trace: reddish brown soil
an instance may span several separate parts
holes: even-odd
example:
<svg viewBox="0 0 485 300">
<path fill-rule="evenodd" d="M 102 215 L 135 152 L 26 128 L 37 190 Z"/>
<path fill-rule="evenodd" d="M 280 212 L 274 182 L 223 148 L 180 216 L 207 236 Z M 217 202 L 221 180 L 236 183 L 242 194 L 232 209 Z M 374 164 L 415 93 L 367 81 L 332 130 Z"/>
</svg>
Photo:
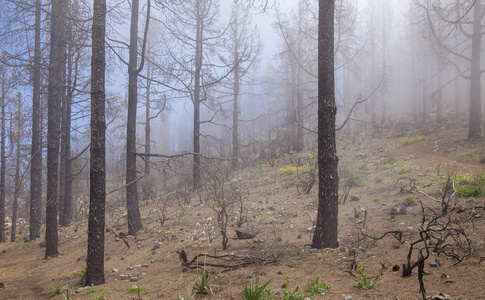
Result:
<svg viewBox="0 0 485 300">
<path fill-rule="evenodd" d="M 256 240 L 235 240 L 235 221 L 231 221 L 229 231 L 230 239 L 227 251 L 222 251 L 220 234 L 216 234 L 207 250 L 212 254 L 233 253 L 237 255 L 250 255 L 261 258 L 275 257 L 278 261 L 257 267 L 253 265 L 224 273 L 222 268 L 207 267 L 216 277 L 212 296 L 199 295 L 194 299 L 241 299 L 240 294 L 246 284 L 256 276 L 261 284 L 271 279 L 270 287 L 278 300 L 282 298 L 286 276 L 290 278 L 289 289 L 294 289 L 298 285 L 305 291 L 309 279 L 319 276 L 333 287 L 326 294 L 311 297 L 314 299 L 343 299 L 347 294 L 356 299 L 420 299 L 417 268 L 409 278 L 402 278 L 402 271 L 392 272 L 392 266 L 405 264 L 410 241 L 416 240 L 421 217 L 421 207 L 417 205 L 410 208 L 408 214 L 391 217 L 389 213 L 392 206 L 403 201 L 410 194 L 399 192 L 410 188 L 408 179 L 399 179 L 398 170 L 406 167 L 420 189 L 428 193 L 436 192 L 438 184 L 449 171 L 455 169 L 461 172 L 484 171 L 485 165 L 479 162 L 485 155 L 484 140 L 467 141 L 465 129 L 457 129 L 435 136 L 427 136 L 425 141 L 397 149 L 395 145 L 401 138 L 370 139 L 358 145 L 343 140 L 339 142 L 340 165 L 366 166 L 361 172 L 364 182 L 363 186 L 352 189 L 351 194 L 358 195 L 360 200 L 339 205 L 339 231 L 340 249 L 311 250 L 310 216 L 316 220 L 317 194 L 316 186 L 309 195 L 299 195 L 297 176 L 279 176 L 277 169 L 292 163 L 289 157 L 279 159 L 274 167 L 264 163 L 242 170 L 235 178 L 240 178 L 245 190 L 244 196 L 249 222 L 243 225 L 242 229 L 257 232 Z M 204 252 L 205 245 L 193 240 L 196 223 L 204 224 L 215 213 L 206 205 L 200 205 L 195 195 L 190 204 L 184 207 L 174 204 L 167 207 L 169 218 L 162 227 L 153 211 L 156 199 L 141 207 L 145 229 L 135 237 L 127 237 L 129 249 L 111 233 L 106 233 L 106 284 L 73 295 L 73 299 L 91 299 L 104 293 L 107 299 L 136 299 L 137 295 L 128 293 L 130 286 L 136 283 L 144 288 L 140 295 L 144 299 L 156 299 L 160 292 L 162 299 L 176 299 L 194 284 L 194 280 L 201 271 L 184 269 L 175 250 L 184 248 L 190 259 L 199 252 Z M 60 228 L 59 257 L 45 260 L 41 241 L 25 243 L 0 243 L 0 280 L 5 286 L 0 292 L 0 299 L 50 299 L 48 293 L 59 281 L 73 288 L 78 279 L 72 276 L 85 265 L 85 261 L 77 259 L 87 254 L 87 223 L 84 219 L 66 229 Z M 427 294 L 434 295 L 441 292 L 451 295 L 455 299 L 485 299 L 485 262 L 480 264 L 480 256 L 484 255 L 483 247 L 485 230 L 484 198 L 458 199 L 458 203 L 466 210 L 460 216 L 465 224 L 473 220 L 473 226 L 468 226 L 467 233 L 474 241 L 474 254 L 455 266 L 456 260 L 432 254 L 424 268 L 432 273 L 424 277 Z M 375 243 L 360 240 L 356 223 L 364 219 L 354 217 L 354 210 L 367 212 L 366 229 L 370 235 L 377 236 L 389 230 L 402 230 L 406 243 L 400 244 L 391 235 Z M 354 285 L 362 277 L 354 270 L 355 278 L 347 272 L 353 259 L 352 250 L 356 252 L 356 264 L 366 264 L 368 276 L 384 273 L 374 289 L 362 290 Z M 390 156 L 396 158 L 397 163 L 385 171 L 377 167 Z M 427 205 L 434 205 L 432 200 L 417 192 L 413 192 L 417 199 Z M 108 227 L 124 221 L 109 214 Z M 437 257 L 442 265 L 434 269 L 427 264 Z M 136 282 L 121 279 L 123 274 L 139 278 Z M 150 250 L 160 240 L 162 246 L 150 256 Z M 308 161 L 309 153 L 296 155 L 303 162 Z M 271 183 L 262 179 L 271 176 Z M 60 295 L 52 299 L 65 299 Z M 125 270 L 133 264 L 133 270 Z"/>
</svg>

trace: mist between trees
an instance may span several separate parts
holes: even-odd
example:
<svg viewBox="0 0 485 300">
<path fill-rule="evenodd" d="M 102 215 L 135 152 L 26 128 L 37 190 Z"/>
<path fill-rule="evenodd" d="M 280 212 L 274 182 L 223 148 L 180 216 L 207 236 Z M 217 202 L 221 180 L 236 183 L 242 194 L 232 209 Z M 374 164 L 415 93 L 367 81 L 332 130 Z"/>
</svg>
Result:
<svg viewBox="0 0 485 300">
<path fill-rule="evenodd" d="M 320 179 L 335 182 L 334 191 L 320 191 L 320 197 L 337 197 L 338 175 L 322 175 L 322 168 L 337 171 L 335 131 L 355 132 L 367 127 L 381 131 L 405 119 L 431 131 L 442 126 L 443 120 L 464 114 L 469 120 L 468 139 L 481 137 L 481 107 L 482 41 L 485 11 L 483 0 L 465 0 L 295 1 L 291 10 L 288 3 L 239 1 L 229 6 L 216 0 L 175 1 L 143 0 L 105 2 L 45 0 L 27 2 L 10 0 L 2 2 L 0 30 L 1 48 L 0 80 L 1 98 L 0 241 L 4 242 L 9 231 L 12 240 L 40 238 L 46 220 L 47 257 L 57 255 L 57 225 L 70 226 L 73 221 L 87 217 L 90 205 L 89 182 L 92 157 L 92 97 L 95 93 L 92 68 L 101 68 L 106 71 L 98 91 L 105 119 L 96 124 L 105 133 L 106 160 L 98 163 L 105 166 L 106 184 L 106 212 L 113 213 L 126 208 L 128 233 L 134 234 L 143 228 L 138 205 L 163 193 L 197 191 L 204 188 L 206 172 L 211 165 L 228 165 L 234 171 L 262 160 L 272 161 L 288 153 L 306 151 L 319 145 Z M 102 60 L 95 60 L 95 29 L 106 30 L 97 53 L 104 51 Z M 276 42 L 270 45 L 259 36 L 262 31 L 273 33 Z M 28 236 L 15 235 L 17 229 L 23 228 L 30 223 Z M 99 10 L 97 27 L 93 27 L 93 3 Z M 336 247 L 336 237 L 327 246 Z"/>
</svg>

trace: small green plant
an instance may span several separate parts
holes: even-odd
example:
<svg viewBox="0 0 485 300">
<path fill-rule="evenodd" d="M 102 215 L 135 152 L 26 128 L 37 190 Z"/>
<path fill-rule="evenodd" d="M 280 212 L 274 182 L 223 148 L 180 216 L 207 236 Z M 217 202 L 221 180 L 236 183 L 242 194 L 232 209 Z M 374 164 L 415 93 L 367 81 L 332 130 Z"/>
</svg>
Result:
<svg viewBox="0 0 485 300">
<path fill-rule="evenodd" d="M 409 206 L 413 206 L 417 205 L 417 197 L 414 195 L 408 195 L 405 199 L 405 205 Z"/>
<path fill-rule="evenodd" d="M 360 265 L 358 268 L 358 273 L 363 277 L 360 281 L 356 283 L 356 286 L 361 288 L 365 290 L 371 289 L 375 287 L 380 279 L 381 275 L 379 274 L 374 277 L 375 278 L 367 278 L 366 269 L 365 271 L 366 265 Z"/>
<path fill-rule="evenodd" d="M 251 172 L 253 174 L 261 174 L 267 172 L 262 168 L 255 168 L 257 169 L 252 169 Z"/>
<path fill-rule="evenodd" d="M 257 284 L 252 280 L 249 285 L 246 285 L 241 295 L 242 299 L 247 300 L 260 300 L 266 297 L 267 295 L 266 289 L 269 284 L 272 281 L 270 280 L 263 285 L 257 288 Z"/>
<path fill-rule="evenodd" d="M 452 179 L 446 187 L 447 181 L 443 181 L 442 186 L 442 190 L 449 192 L 453 190 L 453 183 L 458 196 L 466 198 L 476 197 L 480 197 L 485 196 L 485 177 L 484 173 L 480 172 L 473 173 L 457 174 L 452 175 Z"/>
<path fill-rule="evenodd" d="M 195 295 L 192 288 L 189 288 L 182 297 L 179 292 L 177 295 L 177 300 L 190 300 L 194 299 Z M 182 281 L 183 275 L 181 274 L 180 276 L 178 285 L 177 290 L 179 290 L 180 292 L 182 285 Z"/>
<path fill-rule="evenodd" d="M 407 137 L 400 140 L 396 145 L 397 148 L 401 148 L 406 146 L 420 142 L 426 139 L 424 136 L 417 135 L 415 136 Z"/>
<path fill-rule="evenodd" d="M 78 271 L 73 274 L 74 277 L 78 277 L 79 279 L 79 281 L 75 284 L 79 286 L 83 286 L 85 285 L 86 275 L 87 266 L 85 266 L 81 268 L 82 269 Z"/>
<path fill-rule="evenodd" d="M 59 281 L 53 289 L 48 292 L 49 295 L 53 296 L 53 297 L 61 294 L 62 282 L 63 281 Z"/>
<path fill-rule="evenodd" d="M 107 300 L 106 294 L 105 291 L 103 291 L 98 295 L 93 296 L 93 300 Z"/>
<path fill-rule="evenodd" d="M 89 288 L 88 286 L 84 292 L 85 296 L 86 295 L 96 292 L 95 288 L 93 286 L 89 286 Z"/>
<path fill-rule="evenodd" d="M 290 280 L 289 277 L 287 277 L 285 278 L 286 284 L 285 289 L 283 292 L 283 296 L 282 300 L 301 300 L 305 297 L 303 292 L 302 292 L 297 284 L 296 288 L 292 291 L 291 292 L 288 288 Z"/>
<path fill-rule="evenodd" d="M 309 281 L 309 286 L 306 292 L 305 291 L 305 296 L 311 296 L 321 294 L 331 289 L 331 286 L 325 282 L 323 282 L 320 276 L 318 276 L 314 279 L 310 278 Z"/>
<path fill-rule="evenodd" d="M 278 175 L 282 176 L 287 175 L 287 176 L 291 176 L 299 174 L 305 174 L 309 172 L 309 168 L 306 166 L 298 167 L 294 165 L 288 165 L 288 166 L 280 168 L 277 171 Z"/>
<path fill-rule="evenodd" d="M 387 158 L 386 157 L 385 164 L 389 164 L 392 165 L 397 163 L 397 159 L 393 156 L 391 156 Z"/>
<path fill-rule="evenodd" d="M 376 166 L 376 171 L 383 171 L 391 169 L 397 163 L 397 159 L 395 157 L 391 156 L 387 158 L 380 164 L 381 165 Z"/>
<path fill-rule="evenodd" d="M 365 162 L 357 168 L 360 170 L 367 170 L 368 168 L 368 161 Z"/>
<path fill-rule="evenodd" d="M 269 176 L 264 176 L 262 179 L 263 181 L 268 182 L 272 182 L 272 178 Z"/>
<path fill-rule="evenodd" d="M 212 275 L 208 272 L 204 271 L 201 276 L 197 278 L 195 285 L 195 292 L 198 294 L 212 294 L 212 287 L 213 275 Z"/>
<path fill-rule="evenodd" d="M 144 286 L 132 285 L 128 290 L 127 292 L 131 294 L 135 294 L 135 293 L 137 294 L 145 290 L 146 288 Z"/>
<path fill-rule="evenodd" d="M 373 200 L 377 202 L 381 200 L 382 198 L 378 196 L 376 198 L 375 196 Z"/>
<path fill-rule="evenodd" d="M 360 169 L 347 166 L 344 169 L 343 173 L 343 177 L 345 180 L 345 185 L 350 188 L 355 187 L 359 187 L 364 185 L 364 182 L 360 174 Z"/>
</svg>

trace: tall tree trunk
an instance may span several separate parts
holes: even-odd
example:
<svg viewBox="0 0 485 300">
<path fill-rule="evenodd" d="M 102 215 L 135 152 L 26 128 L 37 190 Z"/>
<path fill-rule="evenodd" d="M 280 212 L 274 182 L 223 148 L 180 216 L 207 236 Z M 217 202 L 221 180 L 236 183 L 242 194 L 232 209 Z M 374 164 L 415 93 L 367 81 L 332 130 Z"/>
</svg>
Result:
<svg viewBox="0 0 485 300">
<path fill-rule="evenodd" d="M 42 176 L 42 155 L 40 125 L 41 121 L 40 92 L 40 86 L 41 78 L 40 74 L 41 62 L 40 33 L 41 21 L 41 0 L 35 0 L 35 31 L 34 44 L 33 89 L 32 112 L 32 134 L 31 157 L 30 202 L 30 225 L 29 240 L 34 240 L 40 237 L 41 224 L 42 224 L 41 218 Z"/>
<path fill-rule="evenodd" d="M 104 271 L 104 243 L 105 221 L 105 200 L 106 196 L 105 177 L 105 155 L 105 132 L 106 128 L 105 115 L 105 35 L 106 13 L 106 0 L 94 0 L 93 7 L 92 44 L 91 77 L 91 136 L 90 159 L 90 199 L 88 233 L 88 241 L 87 264 L 85 286 L 105 284 Z"/>
<path fill-rule="evenodd" d="M 238 138 L 238 132 L 239 104 L 238 102 L 240 86 L 239 69 L 239 40 L 236 38 L 234 46 L 234 62 L 237 64 L 233 71 L 234 73 L 233 99 L 233 114 L 232 119 L 233 117 L 232 132 L 232 167 L 235 171 L 238 167 L 238 162 L 240 154 L 240 150 Z M 236 26 L 236 36 L 238 36 L 237 30 Z M 236 17 L 239 15 L 236 11 Z M 238 22 L 237 18 L 234 22 Z"/>
<path fill-rule="evenodd" d="M 73 83 L 74 70 L 72 56 L 74 55 L 71 51 L 72 47 L 68 49 L 67 78 L 67 90 L 62 113 L 63 113 L 61 130 L 62 134 L 61 157 L 61 174 L 60 178 L 62 187 L 60 197 L 62 196 L 63 202 L 62 212 L 60 214 L 60 226 L 70 226 L 72 222 L 73 218 L 72 182 L 73 182 L 71 151 L 71 111 L 73 90 L 71 87 Z"/>
<path fill-rule="evenodd" d="M 151 142 L 151 127 L 150 120 L 151 122 L 150 113 L 150 90 L 151 86 L 150 71 L 150 64 L 147 64 L 147 80 L 146 93 L 145 116 L 145 154 L 148 154 L 144 158 L 145 165 L 144 166 L 144 179 L 143 190 L 144 200 L 149 200 L 151 195 L 150 176 L 150 158 L 149 154 L 151 150 L 150 140 Z"/>
<path fill-rule="evenodd" d="M 6 100 L 6 77 L 5 72 L 2 75 L 2 91 L 0 106 L 1 104 L 1 110 L 0 114 L 1 121 L 0 128 L 1 132 L 0 137 L 0 242 L 6 242 L 5 222 L 6 216 L 5 209 L 6 209 L 5 205 L 6 179 L 6 153 L 5 149 L 6 145 L 6 116 L 5 112 Z"/>
<path fill-rule="evenodd" d="M 334 62 L 334 16 L 335 0 L 319 0 L 318 48 L 318 155 L 319 177 L 319 199 L 316 229 L 312 243 L 312 247 L 317 249 L 338 247 L 338 158 L 336 152 L 335 129 L 335 122 L 337 109 L 335 101 Z"/>
<path fill-rule="evenodd" d="M 136 166 L 136 126 L 138 85 L 137 82 L 139 72 L 137 67 L 138 49 L 137 51 L 138 41 L 138 26 L 139 4 L 139 0 L 132 0 L 132 8 L 130 34 L 129 62 L 128 69 L 129 78 L 128 99 L 127 128 L 126 163 L 126 195 L 128 219 L 128 231 L 131 236 L 143 228 L 140 215 L 138 203 L 137 173 Z"/>
<path fill-rule="evenodd" d="M 45 257 L 58 256 L 58 233 L 57 229 L 58 223 L 58 172 L 60 128 L 60 106 L 65 84 L 64 79 L 66 58 L 65 29 L 65 22 L 67 7 L 67 1 L 63 0 L 52 0 L 50 44 L 51 42 L 50 53 L 49 80 L 48 85 L 48 121 L 47 144 L 47 186 L 46 209 L 46 248 Z"/>
<path fill-rule="evenodd" d="M 12 208 L 12 214 L 11 237 L 11 242 L 15 242 L 16 240 L 17 220 L 18 212 L 18 199 L 20 191 L 21 186 L 20 179 L 20 154 L 21 154 L 20 150 L 21 128 L 22 124 L 21 119 L 21 97 L 19 96 L 17 101 L 17 110 L 15 114 L 16 128 L 15 140 L 16 150 L 16 156 L 14 182 L 15 185 L 14 192 Z"/>
<path fill-rule="evenodd" d="M 481 45 L 482 31 L 481 33 L 482 6 L 481 1 L 475 1 L 473 17 L 473 29 L 471 51 L 471 63 L 470 86 L 470 103 L 468 139 L 481 137 L 481 72 L 480 67 Z"/>
<path fill-rule="evenodd" d="M 193 161 L 193 187 L 197 189 L 200 185 L 201 178 L 200 173 L 201 172 L 200 165 L 201 161 L 200 152 L 200 99 L 201 85 L 200 81 L 201 79 L 202 57 L 202 34 L 203 30 L 200 4 L 200 0 L 196 0 L 197 9 L 196 12 L 197 21 L 196 22 L 196 36 L 195 63 L 194 86 L 194 94 L 193 98 L 194 110 L 194 117 L 193 140 L 193 150 L 194 154 Z"/>
</svg>

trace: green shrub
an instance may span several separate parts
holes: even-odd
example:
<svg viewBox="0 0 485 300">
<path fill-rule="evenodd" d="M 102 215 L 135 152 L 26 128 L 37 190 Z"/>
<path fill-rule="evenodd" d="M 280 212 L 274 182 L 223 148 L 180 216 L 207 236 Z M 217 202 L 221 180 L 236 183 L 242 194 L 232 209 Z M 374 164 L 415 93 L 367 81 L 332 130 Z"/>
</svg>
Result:
<svg viewBox="0 0 485 300">
<path fill-rule="evenodd" d="M 323 282 L 320 276 L 318 276 L 314 279 L 310 278 L 309 281 L 309 286 L 306 292 L 305 291 L 305 296 L 311 296 L 321 294 L 331 289 L 331 286 L 325 282 Z"/>
<path fill-rule="evenodd" d="M 135 294 L 133 293 L 138 293 L 144 291 L 146 288 L 144 286 L 140 286 L 135 285 L 131 286 L 128 290 L 128 293 Z"/>
<path fill-rule="evenodd" d="M 476 173 L 454 174 L 451 179 L 447 187 L 447 181 L 442 182 L 442 190 L 449 192 L 451 192 L 453 188 L 453 182 L 458 196 L 466 198 L 475 197 L 480 197 L 485 196 L 485 175 L 481 172 L 474 172 Z"/>
<path fill-rule="evenodd" d="M 247 300 L 259 300 L 264 299 L 267 294 L 266 289 L 266 288 L 269 284 L 272 281 L 270 280 L 263 285 L 259 287 L 257 287 L 255 282 L 251 281 L 249 286 L 247 285 L 245 286 L 243 291 L 241 295 L 242 299 Z"/>
<path fill-rule="evenodd" d="M 198 294 L 212 294 L 212 282 L 214 278 L 209 272 L 204 271 L 200 277 L 198 277 L 195 286 L 195 292 Z"/>
<path fill-rule="evenodd" d="M 266 182 L 271 182 L 272 180 L 273 179 L 269 176 L 266 176 L 261 179 Z"/>
<path fill-rule="evenodd" d="M 305 174 L 309 172 L 309 168 L 305 166 L 299 167 L 298 167 L 294 165 L 288 165 L 288 166 L 280 168 L 277 171 L 278 175 L 282 176 L 286 175 L 289 176 L 293 176 L 299 174 Z"/>
<path fill-rule="evenodd" d="M 414 195 L 408 195 L 405 199 L 405 205 L 408 206 L 413 206 L 417 205 L 417 197 Z"/>
<path fill-rule="evenodd" d="M 362 277 L 362 279 L 358 282 L 355 285 L 365 290 L 374 288 L 377 284 L 377 283 L 380 279 L 380 274 L 377 275 L 373 278 L 367 278 L 366 269 L 365 271 L 366 265 L 361 265 L 358 267 L 358 271 Z"/>
<path fill-rule="evenodd" d="M 359 187 L 364 185 L 365 184 L 360 174 L 360 170 L 358 169 L 347 166 L 348 167 L 345 167 L 343 172 L 343 176 L 345 180 L 345 185 L 348 187 Z"/>
<path fill-rule="evenodd" d="M 408 137 L 401 139 L 396 145 L 397 148 L 401 148 L 406 146 L 420 142 L 426 139 L 424 136 L 416 135 L 417 136 Z"/>
<path fill-rule="evenodd" d="M 78 277 L 79 279 L 79 281 L 75 284 L 79 286 L 83 286 L 85 285 L 86 275 L 87 266 L 85 266 L 81 268 L 82 269 L 78 271 L 73 274 L 74 277 Z"/>
<path fill-rule="evenodd" d="M 53 297 L 61 294 L 60 289 L 61 291 L 62 285 L 62 281 L 58 282 L 54 288 L 47 293 L 52 296 L 53 296 Z"/>
</svg>

